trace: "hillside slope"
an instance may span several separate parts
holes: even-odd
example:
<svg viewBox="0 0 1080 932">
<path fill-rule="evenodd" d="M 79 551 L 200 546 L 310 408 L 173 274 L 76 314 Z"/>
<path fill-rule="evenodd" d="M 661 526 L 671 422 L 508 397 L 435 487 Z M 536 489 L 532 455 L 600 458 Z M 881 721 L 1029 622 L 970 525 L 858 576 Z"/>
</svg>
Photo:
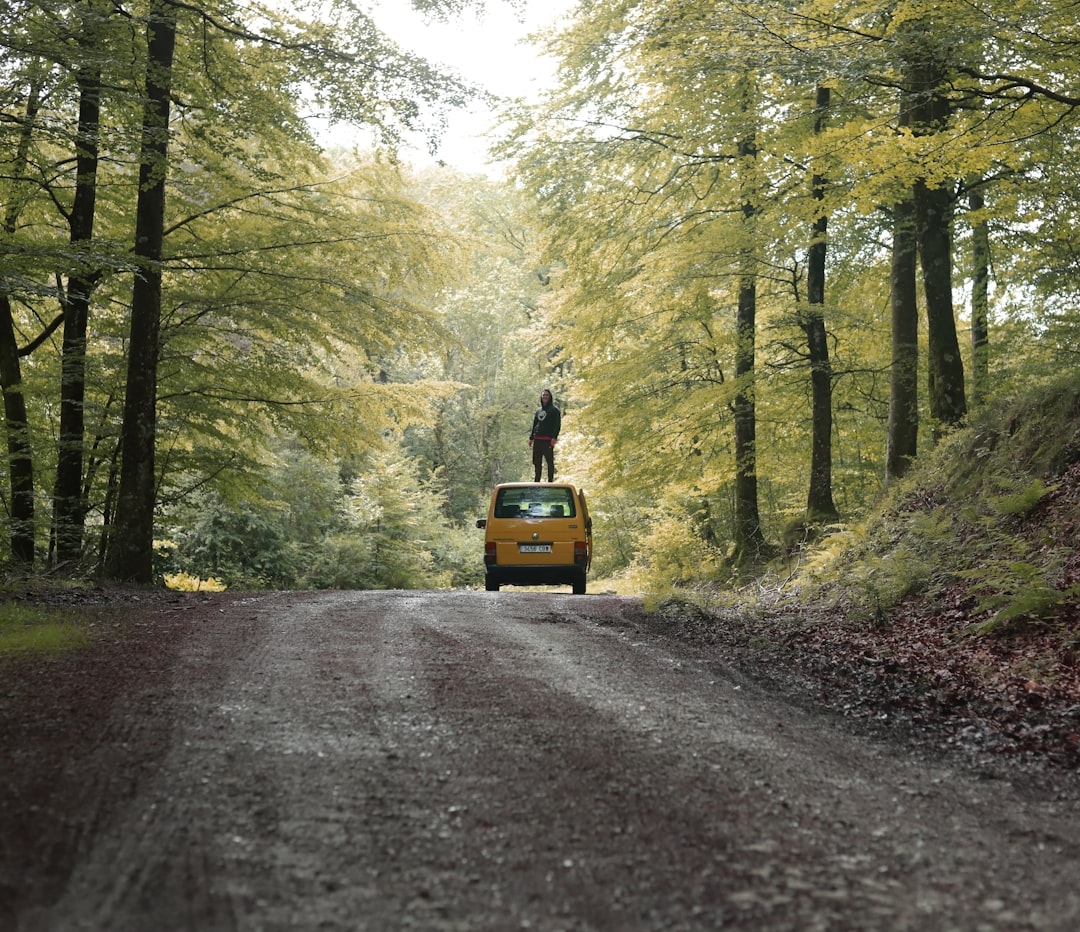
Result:
<svg viewBox="0 0 1080 932">
<path fill-rule="evenodd" d="M 862 525 L 840 529 L 806 551 L 773 582 L 760 580 L 728 609 L 680 617 L 673 607 L 663 617 L 684 636 L 707 640 L 760 675 L 781 681 L 792 669 L 804 676 L 813 700 L 880 728 L 904 728 L 935 743 L 950 743 L 970 753 L 1076 767 L 1080 760 L 1080 379 L 1072 375 L 1021 400 L 989 406 L 920 461 L 906 481 L 892 491 L 879 513 Z"/>
</svg>

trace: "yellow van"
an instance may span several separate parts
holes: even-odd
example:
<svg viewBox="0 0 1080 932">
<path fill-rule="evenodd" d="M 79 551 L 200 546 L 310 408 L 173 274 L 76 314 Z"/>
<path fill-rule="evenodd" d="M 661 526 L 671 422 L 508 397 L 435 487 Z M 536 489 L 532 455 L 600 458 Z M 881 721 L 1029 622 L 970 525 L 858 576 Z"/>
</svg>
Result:
<svg viewBox="0 0 1080 932">
<path fill-rule="evenodd" d="M 478 520 L 477 527 L 486 529 L 484 557 L 486 590 L 498 591 L 501 585 L 571 585 L 574 594 L 585 594 L 586 576 L 592 558 L 592 527 L 583 491 L 565 483 L 509 483 L 496 486 L 492 494 L 487 518 Z"/>
</svg>

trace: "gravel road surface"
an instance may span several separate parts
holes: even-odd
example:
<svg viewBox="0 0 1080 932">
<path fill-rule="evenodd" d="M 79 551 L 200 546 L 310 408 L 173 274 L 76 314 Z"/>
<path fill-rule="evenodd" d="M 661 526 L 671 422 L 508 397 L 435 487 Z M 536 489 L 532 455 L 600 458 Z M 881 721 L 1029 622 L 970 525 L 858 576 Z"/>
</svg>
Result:
<svg viewBox="0 0 1080 932">
<path fill-rule="evenodd" d="M 0 669 L 0 927 L 21 932 L 211 930 L 890 930 L 1080 929 L 1080 809 L 1074 783 L 1030 785 L 847 729 L 837 718 L 793 706 L 697 649 L 670 642 L 639 624 L 641 605 L 630 598 L 505 591 L 227 594 L 151 600 L 119 621 L 106 612 L 93 623 L 108 634 L 83 658 L 10 664 Z"/>
</svg>

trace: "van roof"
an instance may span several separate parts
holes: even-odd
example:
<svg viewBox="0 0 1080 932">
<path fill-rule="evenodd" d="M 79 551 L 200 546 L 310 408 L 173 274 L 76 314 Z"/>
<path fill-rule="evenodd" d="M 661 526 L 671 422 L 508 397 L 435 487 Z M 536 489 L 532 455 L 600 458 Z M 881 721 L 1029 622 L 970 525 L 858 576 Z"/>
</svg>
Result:
<svg viewBox="0 0 1080 932">
<path fill-rule="evenodd" d="M 495 486 L 495 489 L 508 488 L 553 488 L 563 487 L 577 490 L 575 486 L 568 482 L 510 482 L 506 483 L 501 483 Z"/>
</svg>

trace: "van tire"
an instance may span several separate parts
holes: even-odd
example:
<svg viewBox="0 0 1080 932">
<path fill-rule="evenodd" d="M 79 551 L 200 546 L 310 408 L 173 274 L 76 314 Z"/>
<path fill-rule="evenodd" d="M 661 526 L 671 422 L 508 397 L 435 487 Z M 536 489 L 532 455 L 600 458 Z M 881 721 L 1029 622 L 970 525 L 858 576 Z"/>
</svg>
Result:
<svg viewBox="0 0 1080 932">
<path fill-rule="evenodd" d="M 485 591 L 500 591 L 500 583 L 490 580 L 485 580 Z"/>
<path fill-rule="evenodd" d="M 578 595 L 586 594 L 586 579 L 584 575 L 572 580 L 572 588 L 573 594 Z"/>
</svg>

